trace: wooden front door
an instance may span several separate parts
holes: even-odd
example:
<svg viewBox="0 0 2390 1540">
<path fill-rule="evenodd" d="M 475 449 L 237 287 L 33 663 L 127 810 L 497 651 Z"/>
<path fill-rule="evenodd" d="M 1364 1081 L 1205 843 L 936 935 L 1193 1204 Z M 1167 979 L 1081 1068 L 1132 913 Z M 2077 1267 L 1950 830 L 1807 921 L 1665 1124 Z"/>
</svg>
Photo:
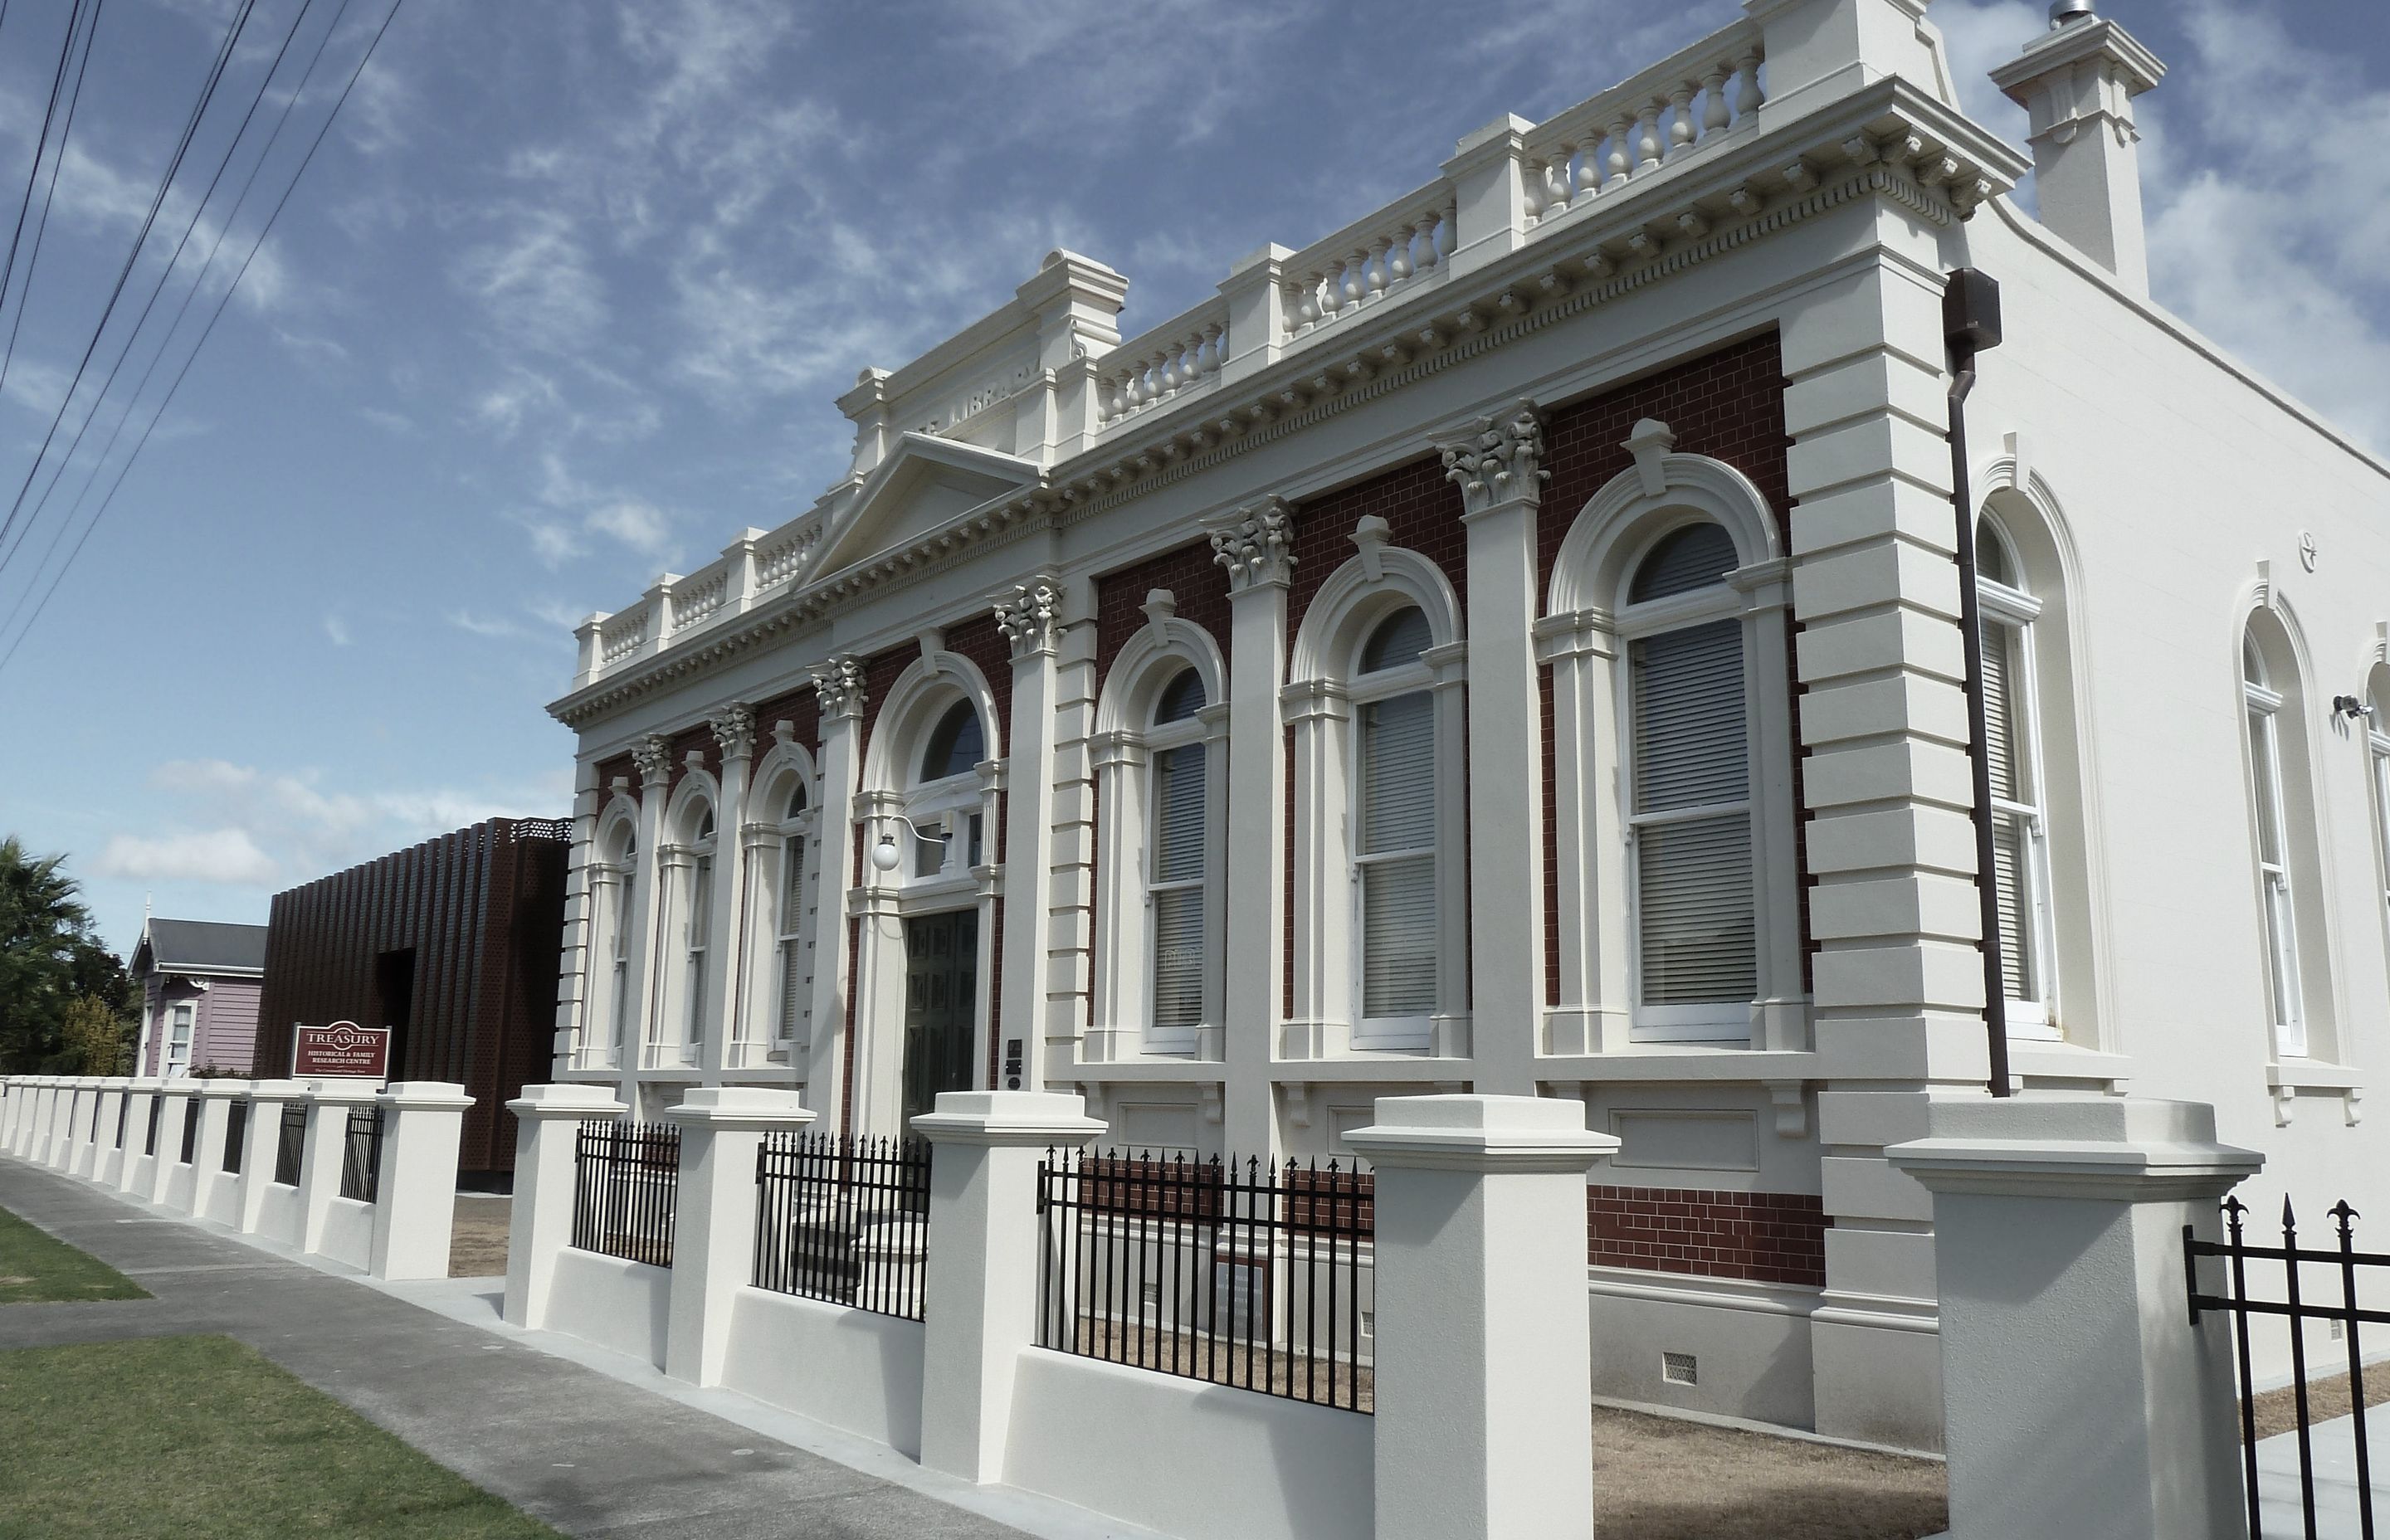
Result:
<svg viewBox="0 0 2390 1540">
<path fill-rule="evenodd" d="M 906 1008 L 903 1115 L 907 1131 L 913 1116 L 932 1110 L 938 1093 L 972 1088 L 971 1059 L 975 1034 L 978 911 L 974 908 L 912 918 L 906 921 L 907 978 Z"/>
</svg>

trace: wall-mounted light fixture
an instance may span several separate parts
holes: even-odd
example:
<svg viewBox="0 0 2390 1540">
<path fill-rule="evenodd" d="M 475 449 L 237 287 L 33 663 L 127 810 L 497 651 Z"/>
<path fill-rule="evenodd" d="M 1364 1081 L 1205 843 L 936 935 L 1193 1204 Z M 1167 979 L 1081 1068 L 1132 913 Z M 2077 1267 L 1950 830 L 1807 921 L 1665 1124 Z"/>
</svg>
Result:
<svg viewBox="0 0 2390 1540">
<path fill-rule="evenodd" d="M 884 828 L 871 852 L 870 858 L 874 866 L 883 872 L 893 871 L 900 865 L 901 855 L 892 833 Z M 951 834 L 933 834 L 926 832 L 905 815 L 898 813 L 882 813 L 880 817 L 903 823 L 917 839 L 944 845 L 951 839 Z"/>
<path fill-rule="evenodd" d="M 2332 705 L 2334 713 L 2353 719 L 2363 717 L 2370 718 L 2373 713 L 2373 708 L 2357 697 L 2349 695 L 2337 695 L 2332 699 Z"/>
</svg>

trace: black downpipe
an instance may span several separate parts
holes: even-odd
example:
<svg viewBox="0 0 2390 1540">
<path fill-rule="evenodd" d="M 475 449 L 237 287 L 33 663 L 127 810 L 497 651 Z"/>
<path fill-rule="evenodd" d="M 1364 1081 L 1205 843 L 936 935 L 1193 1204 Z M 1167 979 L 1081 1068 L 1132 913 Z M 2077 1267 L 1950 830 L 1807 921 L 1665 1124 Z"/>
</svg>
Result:
<svg viewBox="0 0 2390 1540">
<path fill-rule="evenodd" d="M 1951 450 L 1964 661 L 1985 998 L 1985 1015 L 1988 1054 L 1988 1090 L 1996 1098 L 2011 1096 L 2003 948 L 1999 922 L 1984 665 L 1983 626 L 1979 598 L 1975 532 L 1965 432 L 1964 404 L 1976 380 L 1975 356 L 2001 340 L 1998 282 L 1978 270 L 1963 267 L 1949 274 L 1944 302 L 1946 344 L 1952 379 L 1948 392 L 1948 435 Z"/>
</svg>

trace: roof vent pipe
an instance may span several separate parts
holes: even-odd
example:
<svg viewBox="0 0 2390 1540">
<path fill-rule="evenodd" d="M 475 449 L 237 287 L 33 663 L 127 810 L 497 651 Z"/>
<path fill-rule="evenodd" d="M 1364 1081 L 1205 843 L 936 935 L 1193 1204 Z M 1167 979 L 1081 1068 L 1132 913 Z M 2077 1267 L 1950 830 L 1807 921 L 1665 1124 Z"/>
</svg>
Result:
<svg viewBox="0 0 2390 1540">
<path fill-rule="evenodd" d="M 2049 11 L 2050 30 L 2055 31 L 2075 22 L 2092 19 L 2096 17 L 2094 0 L 2053 0 Z"/>
</svg>

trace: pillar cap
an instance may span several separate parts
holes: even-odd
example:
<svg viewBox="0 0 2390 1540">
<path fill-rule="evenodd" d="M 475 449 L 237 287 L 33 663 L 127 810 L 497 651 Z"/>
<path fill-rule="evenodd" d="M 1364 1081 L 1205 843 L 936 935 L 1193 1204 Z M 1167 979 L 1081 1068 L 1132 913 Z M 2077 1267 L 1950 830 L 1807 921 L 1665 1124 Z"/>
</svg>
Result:
<svg viewBox="0 0 2390 1540">
<path fill-rule="evenodd" d="M 571 1082 L 525 1085 L 520 1097 L 505 1104 L 519 1119 L 544 1120 L 574 1119 L 584 1121 L 612 1120 L 627 1114 L 628 1106 L 614 1099 L 609 1087 Z"/>
<path fill-rule="evenodd" d="M 384 1084 L 379 1094 L 383 1105 L 404 1110 L 460 1110 L 471 1106 L 475 1100 L 460 1084 L 433 1082 L 400 1082 Z"/>
<path fill-rule="evenodd" d="M 73 1084 L 76 1089 L 98 1089 L 105 1082 L 106 1077 L 93 1076 L 84 1076 L 75 1078 Z"/>
<path fill-rule="evenodd" d="M 370 1105 L 380 1097 L 381 1083 L 335 1079 L 311 1079 L 303 1083 L 312 1101 L 328 1105 Z"/>
<path fill-rule="evenodd" d="M 814 1122 L 818 1114 L 803 1106 L 796 1091 L 767 1087 L 726 1085 L 695 1087 L 687 1093 L 680 1103 L 662 1111 L 663 1119 L 686 1129 L 699 1127 L 713 1129 L 781 1131 L 801 1129 Z"/>
<path fill-rule="evenodd" d="M 1077 1093 L 1033 1091 L 974 1091 L 940 1093 L 934 1111 L 913 1118 L 911 1128 L 932 1142 L 987 1147 L 1083 1147 L 1105 1131 L 1105 1123 L 1084 1115 L 1085 1098 Z"/>
<path fill-rule="evenodd" d="M 156 1077 L 133 1077 L 128 1083 L 126 1088 L 129 1092 L 145 1093 L 154 1093 L 162 1087 L 165 1082 Z"/>
<path fill-rule="evenodd" d="M 1458 1170 L 1489 1173 L 1555 1173 L 1583 1174 L 1620 1147 L 1618 1137 L 1586 1128 L 1584 1104 L 1574 1099 L 1489 1095 L 1439 1095 L 1379 1097 L 1374 1124 L 1346 1134 L 1348 1146 L 1380 1168 Z"/>
<path fill-rule="evenodd" d="M 204 1097 L 226 1098 L 249 1095 L 252 1082 L 243 1078 L 212 1078 L 201 1083 L 199 1094 Z"/>
<path fill-rule="evenodd" d="M 307 1089 L 303 1083 L 290 1079 L 262 1079 L 251 1082 L 250 1094 L 252 1099 L 273 1101 L 291 1101 L 306 1099 Z"/>
<path fill-rule="evenodd" d="M 2214 1108 L 2206 1103 L 2106 1097 L 2094 1094 L 2050 1093 L 1999 1099 L 1982 1097 L 1934 1102 L 1929 1109 L 1928 1137 L 1888 1147 L 1886 1160 L 1932 1191 L 1998 1196 L 2084 1198 L 2163 1202 L 2220 1196 L 2266 1163 L 2262 1153 L 2216 1141 Z"/>
<path fill-rule="evenodd" d="M 160 1094 L 171 1096 L 197 1096 L 204 1082 L 186 1077 L 162 1078 L 155 1083 Z"/>
</svg>

